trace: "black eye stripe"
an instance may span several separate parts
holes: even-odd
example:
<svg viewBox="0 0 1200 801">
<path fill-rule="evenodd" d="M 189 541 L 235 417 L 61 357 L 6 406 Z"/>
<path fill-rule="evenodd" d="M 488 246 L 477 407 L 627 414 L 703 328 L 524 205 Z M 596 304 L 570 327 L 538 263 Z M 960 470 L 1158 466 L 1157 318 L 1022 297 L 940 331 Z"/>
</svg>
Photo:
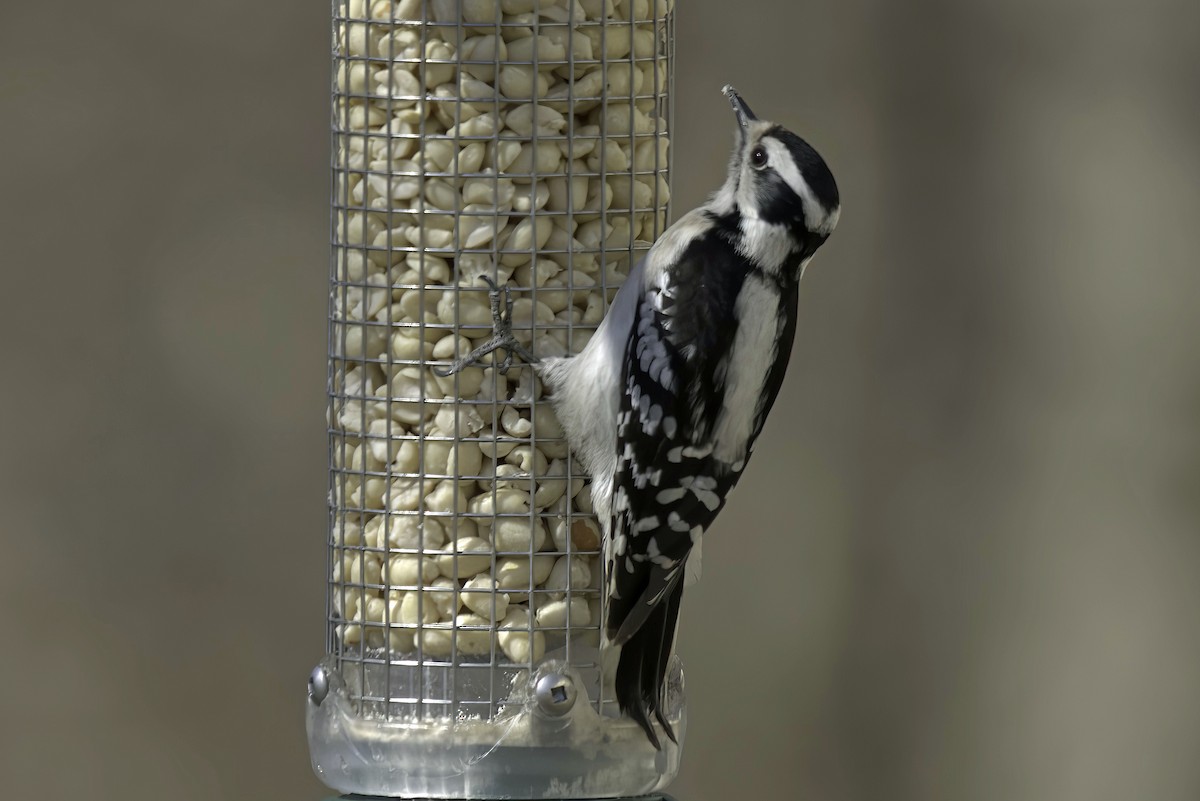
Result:
<svg viewBox="0 0 1200 801">
<path fill-rule="evenodd" d="M 803 201 L 779 174 L 773 171 L 765 171 L 756 182 L 756 204 L 760 217 L 767 222 L 789 225 L 804 225 L 805 219 Z"/>
</svg>

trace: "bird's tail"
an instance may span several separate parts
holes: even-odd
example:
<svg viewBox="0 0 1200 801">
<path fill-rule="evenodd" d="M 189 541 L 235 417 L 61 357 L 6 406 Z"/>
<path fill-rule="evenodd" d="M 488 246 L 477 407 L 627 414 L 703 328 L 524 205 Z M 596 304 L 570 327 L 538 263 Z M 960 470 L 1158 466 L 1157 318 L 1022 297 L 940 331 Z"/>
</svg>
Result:
<svg viewBox="0 0 1200 801">
<path fill-rule="evenodd" d="M 655 748 L 661 750 L 660 742 L 651 721 L 651 714 L 660 723 L 668 737 L 678 745 L 678 740 L 663 711 L 665 677 L 674 642 L 684 581 L 677 581 L 672 589 L 651 611 L 642 624 L 622 645 L 615 678 L 616 697 L 621 710 L 640 725 Z"/>
</svg>

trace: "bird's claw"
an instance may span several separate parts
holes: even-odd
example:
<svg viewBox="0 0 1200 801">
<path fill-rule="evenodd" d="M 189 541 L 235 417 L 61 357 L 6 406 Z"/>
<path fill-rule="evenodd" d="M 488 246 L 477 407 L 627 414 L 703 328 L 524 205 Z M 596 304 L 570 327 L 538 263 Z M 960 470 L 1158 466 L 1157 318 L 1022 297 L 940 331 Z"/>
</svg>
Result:
<svg viewBox="0 0 1200 801">
<path fill-rule="evenodd" d="M 514 303 L 510 288 L 498 286 L 489 276 L 484 275 L 479 278 L 489 285 L 489 299 L 493 320 L 493 336 L 486 342 L 473 350 L 467 355 L 456 360 L 446 369 L 434 367 L 434 372 L 441 377 L 449 377 L 478 362 L 484 357 L 496 350 L 501 349 L 505 350 L 505 356 L 497 365 L 502 375 L 512 368 L 514 353 L 528 363 L 533 364 L 539 360 L 515 338 L 511 329 L 511 323 Z M 501 311 L 501 298 L 503 294 L 505 310 Z"/>
</svg>

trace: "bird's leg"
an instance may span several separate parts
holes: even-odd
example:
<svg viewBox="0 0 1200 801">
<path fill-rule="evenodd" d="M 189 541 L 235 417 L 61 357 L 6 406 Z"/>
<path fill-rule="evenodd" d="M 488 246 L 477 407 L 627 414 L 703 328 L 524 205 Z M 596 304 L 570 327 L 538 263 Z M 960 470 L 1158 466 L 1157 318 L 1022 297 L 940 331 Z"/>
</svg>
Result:
<svg viewBox="0 0 1200 801">
<path fill-rule="evenodd" d="M 512 365 L 514 353 L 527 363 L 534 364 L 539 360 L 516 339 L 511 330 L 513 303 L 511 292 L 507 286 L 502 290 L 489 276 L 480 276 L 490 287 L 489 296 L 493 320 L 493 336 L 486 342 L 452 363 L 448 369 L 433 368 L 437 374 L 443 377 L 449 377 L 478 362 L 485 356 L 498 349 L 505 349 L 505 356 L 499 365 L 502 373 L 507 371 Z M 502 293 L 504 297 L 504 312 L 501 311 L 500 302 Z"/>
</svg>

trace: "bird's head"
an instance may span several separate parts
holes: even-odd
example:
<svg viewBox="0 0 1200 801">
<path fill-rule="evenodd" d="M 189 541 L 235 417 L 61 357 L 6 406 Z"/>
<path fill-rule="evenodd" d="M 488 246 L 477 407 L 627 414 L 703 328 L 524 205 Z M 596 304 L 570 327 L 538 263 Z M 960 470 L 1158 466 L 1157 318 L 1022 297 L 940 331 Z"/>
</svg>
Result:
<svg viewBox="0 0 1200 801">
<path fill-rule="evenodd" d="M 727 86 L 722 90 L 730 101 L 737 119 L 739 138 L 732 155 L 727 181 L 717 196 L 718 204 L 737 212 L 742 218 L 758 221 L 787 234 L 807 260 L 832 232 L 838 221 L 840 210 L 839 192 L 831 171 L 816 150 L 798 135 L 778 124 L 758 119 L 733 87 Z"/>
</svg>

